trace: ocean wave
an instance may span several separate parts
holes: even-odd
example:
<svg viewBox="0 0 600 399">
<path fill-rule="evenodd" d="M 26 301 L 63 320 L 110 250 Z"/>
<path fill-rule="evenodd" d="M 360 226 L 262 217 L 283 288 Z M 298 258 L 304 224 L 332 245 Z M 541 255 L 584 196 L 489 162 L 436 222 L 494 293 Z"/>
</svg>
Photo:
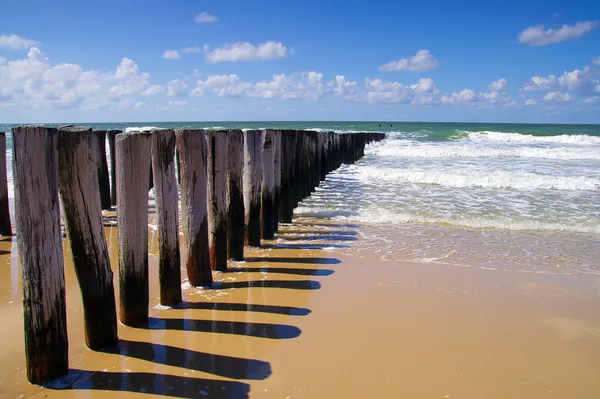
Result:
<svg viewBox="0 0 600 399">
<path fill-rule="evenodd" d="M 600 137 L 581 134 L 573 135 L 567 135 L 567 134 L 551 136 L 537 136 L 515 132 L 480 131 L 475 132 L 469 131 L 462 131 L 458 133 L 465 133 L 470 140 L 479 141 L 508 142 L 521 143 L 525 144 L 530 143 L 566 144 L 573 145 L 600 145 Z"/>
<path fill-rule="evenodd" d="M 334 215 L 330 217 L 334 220 L 348 222 L 357 222 L 367 224 L 422 224 L 445 225 L 467 228 L 478 229 L 491 229 L 515 231 L 563 232 L 600 234 L 600 226 L 596 223 L 584 223 L 572 221 L 562 223 L 558 222 L 549 222 L 531 219 L 523 220 L 517 220 L 504 218 L 456 217 L 430 217 L 423 215 L 417 215 L 406 213 L 392 213 L 382 208 L 380 209 L 369 209 L 360 211 L 356 214 L 352 215 Z M 303 216 L 312 216 L 309 209 L 302 211 Z"/>
<path fill-rule="evenodd" d="M 371 146 L 365 151 L 366 154 L 384 157 L 427 158 L 479 158 L 492 157 L 499 158 L 504 157 L 513 158 L 518 157 L 527 158 L 569 160 L 600 160 L 600 152 L 597 148 L 589 147 L 536 148 L 532 147 L 524 147 L 502 148 L 460 145 L 451 144 L 449 145 L 427 144 L 411 145 L 393 145 L 388 141 L 384 141 Z"/>
<path fill-rule="evenodd" d="M 469 188 L 473 187 L 490 188 L 535 189 L 542 189 L 594 191 L 600 189 L 600 179 L 581 176 L 565 176 L 547 175 L 532 173 L 516 173 L 504 171 L 480 172 L 444 171 L 429 169 L 416 169 L 382 168 L 365 166 L 356 169 L 356 176 L 359 181 L 377 183 L 381 182 L 398 183 L 410 183 L 436 185 L 455 188 Z"/>
<path fill-rule="evenodd" d="M 132 132 L 149 131 L 160 128 L 153 126 L 131 126 L 133 127 L 129 127 L 125 128 L 125 132 Z"/>
</svg>

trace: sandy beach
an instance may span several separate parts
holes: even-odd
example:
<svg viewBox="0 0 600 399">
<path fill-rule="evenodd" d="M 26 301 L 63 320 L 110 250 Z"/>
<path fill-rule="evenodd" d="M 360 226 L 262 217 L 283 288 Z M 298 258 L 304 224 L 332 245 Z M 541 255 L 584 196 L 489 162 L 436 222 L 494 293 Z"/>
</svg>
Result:
<svg viewBox="0 0 600 399">
<path fill-rule="evenodd" d="M 305 219 L 282 227 L 276 241 L 268 242 L 265 248 L 247 250 L 247 262 L 230 263 L 230 272 L 216 274 L 216 289 L 207 290 L 184 287 L 184 303 L 180 309 L 161 309 L 158 305 L 157 246 L 152 229 L 149 235 L 151 300 L 151 319 L 147 326 L 135 329 L 119 325 L 120 346 L 101 352 L 89 351 L 84 344 L 81 299 L 66 240 L 64 244 L 67 288 L 70 376 L 46 388 L 30 385 L 25 377 L 20 276 L 14 239 L 0 241 L 0 316 L 4 323 L 0 351 L 0 398 L 44 397 L 110 397 L 146 394 L 177 397 L 235 397 L 276 398 L 311 397 L 509 398 L 599 398 L 600 342 L 600 276 L 580 275 L 554 275 L 483 270 L 479 268 L 391 261 L 352 250 L 353 243 L 360 239 L 360 224 L 332 224 L 327 220 Z M 105 227 L 113 268 L 116 268 L 116 227 Z"/>
</svg>

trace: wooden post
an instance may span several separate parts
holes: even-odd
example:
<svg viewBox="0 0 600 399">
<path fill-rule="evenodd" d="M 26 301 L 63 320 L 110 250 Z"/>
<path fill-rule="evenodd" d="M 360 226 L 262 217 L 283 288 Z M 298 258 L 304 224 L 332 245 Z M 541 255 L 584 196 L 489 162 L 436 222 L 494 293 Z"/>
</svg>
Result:
<svg viewBox="0 0 600 399">
<path fill-rule="evenodd" d="M 302 131 L 294 131 L 295 138 L 295 142 L 294 147 L 295 151 L 294 162 L 294 167 L 293 182 L 292 186 L 294 191 L 293 196 L 292 210 L 296 208 L 302 196 L 303 186 L 303 180 L 302 171 L 303 173 L 304 136 Z"/>
<path fill-rule="evenodd" d="M 55 128 L 33 127 L 17 127 L 12 129 L 16 215 L 16 226 L 18 234 L 18 251 L 22 277 L 23 290 L 24 326 L 27 379 L 34 384 L 41 384 L 68 374 L 68 343 L 66 317 L 64 266 L 58 192 L 57 132 Z"/>
<path fill-rule="evenodd" d="M 281 173 L 281 190 L 280 213 L 280 221 L 284 223 L 289 223 L 292 221 L 293 211 L 292 202 L 293 195 L 292 184 L 294 160 L 295 149 L 293 140 L 295 136 L 293 131 L 287 130 L 282 132 L 281 137 L 282 164 Z"/>
<path fill-rule="evenodd" d="M 280 215 L 281 201 L 281 183 L 282 167 L 281 163 L 282 161 L 281 157 L 282 153 L 281 148 L 281 131 L 275 131 L 274 134 L 275 151 L 274 162 L 274 184 L 275 188 L 274 205 L 274 232 L 278 231 Z"/>
<path fill-rule="evenodd" d="M 181 214 L 184 237 L 185 256 L 184 260 L 190 285 L 195 286 L 211 286 L 213 281 L 210 266 L 208 235 L 207 204 L 207 145 L 205 131 L 200 129 L 188 130 L 175 130 L 177 141 L 176 145 L 180 163 Z"/>
<path fill-rule="evenodd" d="M 106 139 L 106 130 L 97 130 L 93 131 L 94 141 L 94 151 L 96 159 L 98 180 L 101 204 L 102 209 L 111 209 L 111 203 L 110 186 L 106 153 L 106 147 L 105 143 Z"/>
<path fill-rule="evenodd" d="M 94 145 L 91 127 L 64 126 L 58 129 L 59 183 L 59 190 L 62 202 L 64 223 L 69 239 L 73 261 L 83 300 L 86 345 L 91 349 L 96 350 L 110 346 L 117 342 L 117 322 L 113 276 L 103 225 L 96 165 L 92 150 Z"/>
<path fill-rule="evenodd" d="M 211 131 L 207 132 L 208 148 L 208 218 L 210 265 L 212 270 L 223 271 L 227 270 L 227 240 L 228 242 L 226 213 L 227 209 L 227 183 L 228 131 Z"/>
<path fill-rule="evenodd" d="M 12 235 L 12 229 L 10 217 L 8 191 L 7 176 L 6 153 L 6 138 L 4 132 L 0 132 L 0 235 L 7 236 Z"/>
<path fill-rule="evenodd" d="M 175 171 L 175 156 L 176 138 L 173 129 L 159 129 L 153 131 L 151 138 L 152 144 L 152 167 L 154 171 L 153 178 L 154 179 L 158 231 L 159 263 L 160 304 L 164 306 L 174 306 L 181 302 L 182 298 L 181 287 L 181 274 L 178 223 L 178 195 Z"/>
<path fill-rule="evenodd" d="M 148 319 L 149 294 L 148 275 L 148 180 L 150 166 L 151 150 L 150 132 L 127 132 L 116 136 L 116 159 L 118 244 L 120 311 L 120 320 L 124 325 L 135 326 L 145 323 Z"/>
<path fill-rule="evenodd" d="M 228 149 L 227 159 L 228 163 L 227 172 L 227 213 L 226 217 L 227 221 L 227 243 L 228 257 L 236 261 L 242 261 L 244 256 L 245 214 L 244 208 L 243 185 L 244 151 L 244 136 L 241 130 L 230 130 L 228 134 Z"/>
<path fill-rule="evenodd" d="M 260 247 L 261 231 L 261 184 L 263 168 L 262 155 L 261 131 L 257 130 L 249 130 L 244 132 L 244 169 L 243 178 L 245 217 L 245 243 L 250 246 Z"/>
<path fill-rule="evenodd" d="M 273 239 L 275 230 L 274 198 L 275 194 L 274 189 L 274 159 L 275 153 L 274 132 L 269 129 L 262 131 L 262 153 L 263 169 L 261 189 L 261 219 L 262 223 L 261 230 L 261 235 L 263 239 Z"/>
<path fill-rule="evenodd" d="M 111 168 L 111 206 L 116 206 L 116 162 L 115 143 L 116 135 L 123 131 L 117 130 L 108 130 L 107 134 L 109 145 L 110 158 Z"/>
</svg>

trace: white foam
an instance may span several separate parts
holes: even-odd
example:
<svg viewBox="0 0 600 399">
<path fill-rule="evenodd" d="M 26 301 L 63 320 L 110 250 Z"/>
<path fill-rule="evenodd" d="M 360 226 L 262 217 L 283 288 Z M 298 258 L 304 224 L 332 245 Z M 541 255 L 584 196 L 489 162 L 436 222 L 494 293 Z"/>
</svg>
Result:
<svg viewBox="0 0 600 399">
<path fill-rule="evenodd" d="M 373 145 L 365 151 L 366 154 L 384 157 L 425 158 L 484 158 L 489 157 L 502 158 L 502 157 L 513 158 L 517 157 L 528 158 L 566 160 L 600 160 L 600 152 L 597 148 L 591 147 L 572 147 L 550 148 L 522 147 L 506 147 L 474 146 L 458 145 L 450 143 L 438 144 L 423 143 L 417 144 L 413 143 L 404 145 L 395 145 L 388 141 L 384 141 L 383 144 Z"/>
<path fill-rule="evenodd" d="M 365 166 L 357 169 L 356 175 L 359 181 L 372 182 L 409 183 L 437 185 L 446 187 L 461 188 L 477 187 L 490 188 L 535 189 L 575 190 L 594 191 L 600 189 L 600 179 L 581 176 L 557 176 L 523 172 L 518 173 L 503 171 L 477 171 L 469 172 L 457 170 L 449 171 L 443 171 L 431 169 L 416 169 L 382 168 Z"/>
<path fill-rule="evenodd" d="M 499 218 L 463 217 L 459 214 L 454 217 L 430 217 L 423 215 L 417 215 L 406 213 L 391 213 L 384 209 L 372 209 L 358 211 L 358 214 L 350 216 L 334 216 L 333 220 L 356 222 L 368 224 L 420 224 L 447 225 L 470 228 L 481 229 L 495 229 L 517 231 L 549 231 L 572 232 L 600 234 L 600 226 L 596 223 L 585 223 L 570 221 L 566 223 L 548 222 L 530 219 L 522 220 L 509 219 L 503 217 Z"/>
<path fill-rule="evenodd" d="M 466 131 L 461 131 L 468 134 L 469 139 L 477 141 L 511 142 L 522 143 L 551 143 L 558 144 L 581 145 L 600 145 L 600 137 L 584 135 L 585 134 L 573 135 L 537 136 L 512 132 L 480 131 L 476 132 Z"/>
<path fill-rule="evenodd" d="M 160 128 L 153 126 L 131 126 L 133 127 L 129 127 L 125 128 L 125 132 L 142 132 L 149 131 Z"/>
</svg>

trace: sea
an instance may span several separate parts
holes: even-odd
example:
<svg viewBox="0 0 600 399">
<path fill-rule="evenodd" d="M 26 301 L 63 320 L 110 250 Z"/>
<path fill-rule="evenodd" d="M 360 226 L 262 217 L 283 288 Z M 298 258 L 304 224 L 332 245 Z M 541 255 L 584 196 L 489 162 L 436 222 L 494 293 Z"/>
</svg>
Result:
<svg viewBox="0 0 600 399">
<path fill-rule="evenodd" d="M 346 132 L 384 132 L 386 140 L 369 145 L 363 158 L 353 165 L 344 165 L 329 175 L 313 195 L 302 202 L 294 213 L 299 222 L 321 221 L 324 226 L 351 226 L 356 228 L 358 239 L 330 246 L 362 257 L 393 261 L 409 261 L 425 266 L 431 263 L 453 266 L 473 267 L 492 271 L 555 274 L 600 274 L 600 125 L 379 122 L 131 122 L 127 123 L 95 123 L 83 124 L 96 129 L 136 130 L 142 128 L 236 128 L 251 129 L 272 128 Z M 12 139 L 7 133 L 7 151 L 9 194 L 12 198 Z M 9 132 L 12 125 L 0 125 L 0 130 Z"/>
</svg>

